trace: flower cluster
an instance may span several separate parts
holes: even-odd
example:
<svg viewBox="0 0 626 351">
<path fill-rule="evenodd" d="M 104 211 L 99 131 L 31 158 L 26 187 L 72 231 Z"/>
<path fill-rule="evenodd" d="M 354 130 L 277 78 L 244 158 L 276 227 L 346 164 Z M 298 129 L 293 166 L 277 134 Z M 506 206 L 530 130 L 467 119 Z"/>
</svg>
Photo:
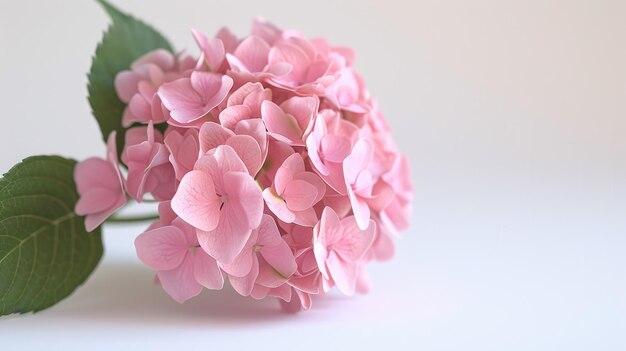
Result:
<svg viewBox="0 0 626 351">
<path fill-rule="evenodd" d="M 159 219 L 135 240 L 138 258 L 155 271 L 162 288 L 180 303 L 200 293 L 203 288 L 221 289 L 226 278 L 239 294 L 259 299 L 271 296 L 280 298 L 286 308 L 310 309 L 312 295 L 322 294 L 335 286 L 345 295 L 368 291 L 368 281 L 365 269 L 368 261 L 389 259 L 394 253 L 392 237 L 408 228 L 411 211 L 412 191 L 408 163 L 395 146 L 386 122 L 353 65 L 354 55 L 350 49 L 332 46 L 322 39 L 309 40 L 296 31 L 282 30 L 262 20 L 254 20 L 250 36 L 240 39 L 224 28 L 211 38 L 193 30 L 201 54 L 197 58 L 156 49 L 135 61 L 129 69 L 118 74 L 114 84 L 120 100 L 127 104 L 121 125 L 128 128 L 119 164 L 114 133 L 109 138 L 107 160 L 92 158 L 77 165 L 75 176 L 80 196 L 75 212 L 86 216 L 87 230 L 93 230 L 130 199 L 159 201 Z"/>
</svg>

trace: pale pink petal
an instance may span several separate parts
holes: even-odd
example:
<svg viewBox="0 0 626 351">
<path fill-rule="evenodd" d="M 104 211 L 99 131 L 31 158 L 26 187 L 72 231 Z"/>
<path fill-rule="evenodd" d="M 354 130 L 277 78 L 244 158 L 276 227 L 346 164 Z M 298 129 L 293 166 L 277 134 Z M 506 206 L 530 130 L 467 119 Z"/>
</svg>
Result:
<svg viewBox="0 0 626 351">
<path fill-rule="evenodd" d="M 207 154 L 199 159 L 194 167 L 195 169 L 204 171 L 210 174 L 215 184 L 215 189 L 218 194 L 224 194 L 223 177 L 228 172 L 243 172 L 247 174 L 248 172 L 246 167 L 232 147 L 225 145 L 221 145 L 216 148 L 207 152 Z"/>
<path fill-rule="evenodd" d="M 168 51 L 164 49 L 157 49 L 147 53 L 136 60 L 132 63 L 131 68 L 135 70 L 144 65 L 149 64 L 153 64 L 159 67 L 161 70 L 166 71 L 171 70 L 175 64 L 175 57 Z"/>
<path fill-rule="evenodd" d="M 343 166 L 344 176 L 348 184 L 352 184 L 355 183 L 360 172 L 367 168 L 373 156 L 373 145 L 368 139 L 360 139 L 354 146 L 351 153 L 343 162 Z"/>
<path fill-rule="evenodd" d="M 253 250 L 257 238 L 256 231 L 253 231 L 248 240 L 244 246 L 241 252 L 232 262 L 228 263 L 220 263 L 221 268 L 228 274 L 232 276 L 241 277 L 245 276 L 249 273 L 252 268 L 253 262 L 251 261 L 256 260 L 256 255 Z"/>
<path fill-rule="evenodd" d="M 352 296 L 354 294 L 356 286 L 357 270 L 357 265 L 353 262 L 345 262 L 334 252 L 330 252 L 326 262 L 330 274 L 334 282 L 341 292 L 348 296 Z"/>
<path fill-rule="evenodd" d="M 195 253 L 194 262 L 194 276 L 197 282 L 208 289 L 221 290 L 224 284 L 224 278 L 216 260 L 211 257 L 205 252 L 201 248 L 197 248 Z"/>
<path fill-rule="evenodd" d="M 228 139 L 235 135 L 232 131 L 216 123 L 212 122 L 205 122 L 201 127 L 199 132 L 199 136 L 200 148 L 202 155 L 211 150 L 221 145 L 224 145 Z"/>
<path fill-rule="evenodd" d="M 261 150 L 255 139 L 247 135 L 237 135 L 227 139 L 226 145 L 232 147 L 239 157 L 242 160 L 251 176 L 255 177 L 262 165 L 262 157 Z"/>
<path fill-rule="evenodd" d="M 205 61 L 211 71 L 215 71 L 219 69 L 224 59 L 225 55 L 225 48 L 222 40 L 215 38 L 209 38 L 202 33 L 196 30 L 192 29 L 192 33 L 197 44 L 201 50 Z"/>
<path fill-rule="evenodd" d="M 251 31 L 251 35 L 257 36 L 265 40 L 269 44 L 271 45 L 281 37 L 282 30 L 277 27 L 263 18 L 261 17 L 256 17 L 253 21 Z"/>
<path fill-rule="evenodd" d="M 221 74 L 194 71 L 189 78 L 181 78 L 172 82 L 163 84 L 159 89 L 157 93 L 165 107 L 169 109 L 171 117 L 178 122 L 183 123 L 189 123 L 204 116 L 223 101 L 233 84 L 232 78 Z"/>
<path fill-rule="evenodd" d="M 348 190 L 348 194 L 356 222 L 361 229 L 366 229 L 369 224 L 370 214 L 370 210 L 369 206 L 366 201 L 355 194 L 353 190 L 350 187 Z"/>
<path fill-rule="evenodd" d="M 271 266 L 263 257 L 259 257 L 259 272 L 255 283 L 271 288 L 275 288 L 285 284 L 288 279 L 290 275 L 285 275 Z"/>
<path fill-rule="evenodd" d="M 107 210 L 109 208 L 115 204 L 119 195 L 119 191 L 112 190 L 104 188 L 96 188 L 94 187 L 82 193 L 75 207 L 76 214 L 83 215 L 91 214 Z"/>
<path fill-rule="evenodd" d="M 291 249 L 281 237 L 277 227 L 273 219 L 266 214 L 258 230 L 259 236 L 256 242 L 261 246 L 260 253 L 267 262 L 281 277 L 288 278 L 295 272 L 297 267 L 293 253 Z"/>
<path fill-rule="evenodd" d="M 242 250 L 250 235 L 253 228 L 257 227 L 260 223 L 263 209 L 263 203 L 261 191 L 252 178 L 247 173 L 239 172 L 229 172 L 224 175 L 224 186 L 226 199 L 220 212 L 219 224 L 213 231 L 198 231 L 198 237 L 199 243 L 207 253 L 222 263 L 231 263 Z"/>
<path fill-rule="evenodd" d="M 204 104 L 200 95 L 196 92 L 192 86 L 190 78 L 181 78 L 174 81 L 163 84 L 159 89 L 157 93 L 163 104 L 170 112 L 170 116 L 175 120 L 181 123 L 188 123 L 193 121 L 206 115 L 209 111 L 204 109 Z"/>
<path fill-rule="evenodd" d="M 319 220 L 316 212 L 314 208 L 309 208 L 304 210 L 295 212 L 296 217 L 294 223 L 298 225 L 308 227 L 312 227 L 316 225 Z"/>
<path fill-rule="evenodd" d="M 138 74 L 134 72 L 130 71 L 122 71 L 116 75 L 114 82 L 116 92 L 121 101 L 125 103 L 128 103 L 134 95 L 138 92 L 137 88 L 138 84 L 143 78 Z"/>
<path fill-rule="evenodd" d="M 78 192 L 82 193 L 90 189 L 97 187 L 101 187 L 113 190 L 119 188 L 119 179 L 116 171 L 108 161 L 99 158 L 93 157 L 78 163 L 75 168 L 74 173 L 74 178 L 76 182 Z"/>
<path fill-rule="evenodd" d="M 204 172 L 195 170 L 188 173 L 182 179 L 178 189 L 171 202 L 171 206 L 173 210 L 177 215 L 188 223 L 197 228 L 204 231 L 210 231 L 217 227 L 219 219 L 219 212 L 221 204 L 220 198 L 216 194 L 212 177 L 208 174 Z"/>
<path fill-rule="evenodd" d="M 263 192 L 263 197 L 268 208 L 281 220 L 287 223 L 292 223 L 295 219 L 295 213 L 288 208 L 284 200 L 274 193 L 271 188 L 266 188 Z"/>
<path fill-rule="evenodd" d="M 317 191 L 316 187 L 305 181 L 296 179 L 291 181 L 286 187 L 282 195 L 289 209 L 293 211 L 303 211 L 312 207 L 317 197 Z"/>
<path fill-rule="evenodd" d="M 350 153 L 351 149 L 351 144 L 349 139 L 330 134 L 321 139 L 321 148 L 323 151 L 324 157 L 327 161 L 339 163 L 343 161 Z"/>
<path fill-rule="evenodd" d="M 343 228 L 343 236 L 340 241 L 334 245 L 334 249 L 341 258 L 346 261 L 356 262 L 362 258 L 366 252 L 371 246 L 374 241 L 376 234 L 376 223 L 370 220 L 366 230 L 362 230 L 357 226 L 353 217 L 348 217 L 340 221 Z"/>
<path fill-rule="evenodd" d="M 264 101 L 261 108 L 263 121 L 264 121 L 267 128 L 273 137 L 280 141 L 290 143 L 301 144 L 300 140 L 302 136 L 303 132 L 298 123 L 298 120 L 293 116 L 285 113 L 281 108 L 271 101 Z"/>
<path fill-rule="evenodd" d="M 258 185 L 252 177 L 246 173 L 240 172 L 228 172 L 223 176 L 224 188 L 224 192 L 228 198 L 226 205 L 231 205 L 247 226 L 251 229 L 257 228 L 261 222 L 263 211 L 263 203 L 262 192 Z"/>
<path fill-rule="evenodd" d="M 315 187 L 317 191 L 317 196 L 313 203 L 319 202 L 323 198 L 326 193 L 326 189 L 327 187 L 323 180 L 316 174 L 312 172 L 302 172 L 295 175 L 294 179 L 303 180 Z"/>
<path fill-rule="evenodd" d="M 165 226 L 141 233 L 135 240 L 135 245 L 138 257 L 143 263 L 156 270 L 171 270 L 181 265 L 188 251 L 188 246 L 183 232 L 178 228 L 174 226 Z"/>
<path fill-rule="evenodd" d="M 228 55 L 228 59 L 232 68 L 234 63 L 230 63 L 233 56 L 237 58 L 243 67 L 237 67 L 238 63 L 234 65 L 238 69 L 250 72 L 262 72 L 268 62 L 268 56 L 270 47 L 266 41 L 256 36 L 250 36 L 240 43 L 232 56 Z"/>
<path fill-rule="evenodd" d="M 91 214 L 88 214 L 85 219 L 85 227 L 87 232 L 91 232 L 103 223 L 107 219 L 118 210 L 126 204 L 127 200 L 126 196 L 119 194 L 114 204 L 104 211 Z"/>
<path fill-rule="evenodd" d="M 281 103 L 280 108 L 287 114 L 291 115 L 296 119 L 300 129 L 304 132 L 307 133 L 312 126 L 313 117 L 316 116 L 319 104 L 319 99 L 315 96 L 309 96 L 305 97 L 295 96 Z"/>
<path fill-rule="evenodd" d="M 300 154 L 294 153 L 285 159 L 276 173 L 274 181 L 274 186 L 278 194 L 282 195 L 282 194 L 289 183 L 299 174 L 304 172 L 305 170 L 304 162 Z"/>
<path fill-rule="evenodd" d="M 318 236 L 322 243 L 326 246 L 333 245 L 337 243 L 341 240 L 343 231 L 342 227 L 342 223 L 336 213 L 331 208 L 327 207 L 323 210 L 321 219 L 319 225 L 319 230 L 317 226 Z"/>
<path fill-rule="evenodd" d="M 264 161 L 268 151 L 268 142 L 266 128 L 264 122 L 260 119 L 251 119 L 249 120 L 243 120 L 238 123 L 237 124 L 234 130 L 236 134 L 243 135 L 248 135 L 256 140 L 260 148 L 263 155 Z"/>
<path fill-rule="evenodd" d="M 315 124 L 314 132 L 309 135 L 306 140 L 306 145 L 308 153 L 309 159 L 314 167 L 315 167 L 316 171 L 323 175 L 328 176 L 330 171 L 322 159 L 320 153 L 320 140 L 316 135 L 318 130 L 321 129 L 324 124 L 318 120 Z"/>
<path fill-rule="evenodd" d="M 199 94 L 204 105 L 203 107 L 203 111 L 208 112 L 218 105 L 223 101 L 233 85 L 233 80 L 229 76 L 213 73 L 200 72 L 196 71 L 191 74 L 191 84 L 194 90 Z"/>
<path fill-rule="evenodd" d="M 219 115 L 219 119 L 222 126 L 233 131 L 238 122 L 252 117 L 252 114 L 250 108 L 244 105 L 236 105 L 225 108 Z"/>
<path fill-rule="evenodd" d="M 249 274 L 243 277 L 239 277 L 229 276 L 229 279 L 233 288 L 240 294 L 243 296 L 249 296 L 254 288 L 254 284 L 258 276 L 259 270 L 258 260 L 253 260 L 253 264 Z"/>
<path fill-rule="evenodd" d="M 191 255 L 187 255 L 180 266 L 172 270 L 160 271 L 157 272 L 158 278 L 164 290 L 176 301 L 181 303 L 201 293 L 202 287 L 195 279 L 195 266 L 194 261 Z"/>
</svg>

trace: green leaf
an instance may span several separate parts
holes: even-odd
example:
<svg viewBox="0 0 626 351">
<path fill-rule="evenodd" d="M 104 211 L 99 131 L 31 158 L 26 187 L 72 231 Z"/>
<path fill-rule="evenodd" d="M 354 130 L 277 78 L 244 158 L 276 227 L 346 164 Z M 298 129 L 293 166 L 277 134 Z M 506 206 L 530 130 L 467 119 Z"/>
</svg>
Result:
<svg viewBox="0 0 626 351">
<path fill-rule="evenodd" d="M 101 129 L 102 137 L 105 142 L 112 131 L 117 131 L 117 139 L 118 153 L 122 151 L 124 143 L 125 128 L 122 127 L 122 115 L 126 105 L 118 98 L 114 85 L 114 80 L 118 72 L 128 69 L 133 61 L 145 54 L 159 48 L 174 52 L 166 39 L 154 29 L 129 15 L 123 13 L 105 1 L 98 0 L 110 17 L 113 22 L 104 35 L 102 40 L 97 47 L 88 78 L 89 101 L 94 115 Z"/>
<path fill-rule="evenodd" d="M 90 233 L 86 232 L 83 218 L 73 212 L 78 196 L 73 178 L 73 172 L 76 162 L 56 156 L 36 156 L 25 159 L 14 167 L 0 179 L 0 315 L 42 310 L 58 302 L 70 294 L 84 282 L 100 261 L 103 251 L 100 228 Z"/>
</svg>

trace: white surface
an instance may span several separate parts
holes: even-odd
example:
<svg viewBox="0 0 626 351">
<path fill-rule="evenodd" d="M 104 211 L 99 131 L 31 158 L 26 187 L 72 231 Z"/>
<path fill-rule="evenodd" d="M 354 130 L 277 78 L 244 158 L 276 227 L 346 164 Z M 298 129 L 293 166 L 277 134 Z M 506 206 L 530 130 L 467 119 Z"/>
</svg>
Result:
<svg viewBox="0 0 626 351">
<path fill-rule="evenodd" d="M 36 315 L 0 319 L 0 347 L 4 350 L 46 348 L 115 350 L 140 345 L 137 349 L 208 348 L 230 345 L 263 348 L 298 345 L 303 349 L 338 348 L 436 350 L 614 350 L 626 349 L 626 66 L 626 3 L 622 1 L 318 1 L 311 3 L 288 1 L 193 1 L 159 2 L 144 0 L 117 4 L 160 28 L 178 48 L 192 48 L 190 26 L 212 34 L 223 23 L 244 34 L 253 15 L 261 14 L 284 27 L 296 27 L 311 36 L 324 35 L 332 42 L 356 47 L 359 67 L 387 115 L 401 145 L 411 159 L 417 195 L 414 227 L 399 243 L 395 261 L 372 266 L 373 291 L 367 296 L 348 299 L 337 297 L 315 303 L 314 311 L 293 316 L 280 314 L 273 302 L 257 303 L 228 293 L 206 294 L 180 307 L 152 284 L 152 274 L 134 258 L 132 241 L 141 228 L 105 227 L 106 257 L 88 283 L 60 305 Z M 59 153 L 80 159 L 104 152 L 86 100 L 85 77 L 93 50 L 108 21 L 98 6 L 88 1 L 29 1 L 0 3 L 0 105 L 2 109 L 0 169 L 4 171 L 25 156 L 38 153 Z"/>
</svg>

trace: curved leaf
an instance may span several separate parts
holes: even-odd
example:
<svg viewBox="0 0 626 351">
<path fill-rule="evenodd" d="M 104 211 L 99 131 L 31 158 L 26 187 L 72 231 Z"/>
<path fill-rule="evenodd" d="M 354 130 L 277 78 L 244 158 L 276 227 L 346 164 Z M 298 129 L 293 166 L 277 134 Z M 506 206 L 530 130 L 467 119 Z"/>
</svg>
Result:
<svg viewBox="0 0 626 351">
<path fill-rule="evenodd" d="M 90 233 L 85 232 L 84 219 L 73 212 L 78 198 L 73 177 L 73 172 L 76 162 L 56 156 L 34 156 L 26 159 L 12 168 L 0 181 L 0 315 L 38 311 L 46 308 L 65 298 L 84 282 L 100 261 L 103 251 L 100 228 Z"/>
</svg>

